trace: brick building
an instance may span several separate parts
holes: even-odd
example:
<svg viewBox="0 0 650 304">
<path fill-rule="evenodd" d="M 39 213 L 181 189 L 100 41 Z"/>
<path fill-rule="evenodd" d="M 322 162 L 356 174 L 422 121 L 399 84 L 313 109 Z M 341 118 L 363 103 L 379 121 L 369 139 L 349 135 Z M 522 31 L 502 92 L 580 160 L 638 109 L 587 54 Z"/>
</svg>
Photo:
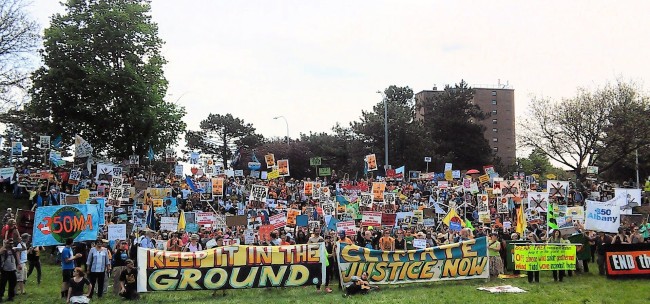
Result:
<svg viewBox="0 0 650 304">
<path fill-rule="evenodd" d="M 481 110 L 487 114 L 487 118 L 479 123 L 485 126 L 484 136 L 485 136 L 496 155 L 500 157 L 503 165 L 509 165 L 514 163 L 516 159 L 515 116 L 515 109 L 514 90 L 506 86 L 500 85 L 493 88 L 489 87 L 481 87 L 473 88 L 474 92 L 474 97 L 473 102 L 479 106 Z M 442 91 L 434 87 L 433 90 L 424 90 L 414 95 L 416 103 L 431 98 Z M 424 109 L 421 109 L 416 115 L 416 119 L 420 120 L 424 119 Z"/>
</svg>

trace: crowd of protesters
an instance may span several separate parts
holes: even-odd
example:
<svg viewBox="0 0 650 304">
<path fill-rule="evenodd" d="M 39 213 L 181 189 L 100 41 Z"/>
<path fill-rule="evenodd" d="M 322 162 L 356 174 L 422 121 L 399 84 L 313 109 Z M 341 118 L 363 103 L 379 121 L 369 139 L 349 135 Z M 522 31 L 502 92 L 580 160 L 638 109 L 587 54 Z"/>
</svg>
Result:
<svg viewBox="0 0 650 304">
<path fill-rule="evenodd" d="M 510 202 L 508 213 L 498 213 L 493 203 L 490 207 L 490 223 L 479 223 L 475 195 L 469 195 L 453 183 L 443 187 L 430 180 L 386 180 L 386 192 L 397 193 L 394 204 L 379 204 L 359 208 L 390 213 L 439 208 L 446 212 L 454 204 L 467 225 L 459 231 L 453 231 L 441 223 L 441 216 L 436 216 L 432 225 L 414 225 L 387 227 L 360 227 L 356 235 L 348 235 L 327 229 L 323 215 L 317 211 L 320 201 L 304 193 L 304 182 L 315 182 L 321 187 L 328 187 L 334 194 L 353 198 L 370 191 L 371 183 L 380 179 L 367 178 L 356 181 L 337 178 L 335 172 L 330 178 L 297 180 L 289 177 L 269 181 L 256 178 L 226 176 L 223 196 L 206 199 L 189 185 L 185 176 L 177 176 L 172 173 L 155 173 L 130 169 L 123 172 L 124 183 L 145 182 L 148 188 L 171 188 L 167 196 L 176 199 L 178 209 L 165 211 L 167 216 L 178 217 L 181 212 L 202 211 L 228 215 L 245 215 L 250 218 L 261 217 L 261 224 L 268 223 L 268 218 L 287 209 L 298 209 L 320 224 L 315 227 L 289 227 L 273 230 L 268 241 L 256 237 L 254 244 L 275 246 L 325 242 L 329 263 L 324 284 L 317 286 L 317 291 L 332 292 L 330 282 L 336 278 L 335 242 L 344 242 L 368 248 L 391 251 L 415 249 L 414 239 L 426 240 L 426 247 L 432 247 L 484 236 L 489 238 L 490 276 L 495 277 L 505 273 L 507 241 L 528 241 L 536 243 L 559 243 L 570 242 L 559 230 L 549 231 L 544 222 L 529 224 L 523 234 L 514 232 L 517 222 L 516 209 L 520 208 L 520 202 Z M 0 250 L 1 273 L 0 286 L 0 297 L 4 297 L 7 288 L 9 302 L 29 290 L 26 286 L 42 283 L 41 256 L 53 257 L 60 263 L 62 271 L 61 297 L 71 303 L 83 303 L 95 296 L 102 297 L 110 291 L 127 299 L 137 299 L 137 270 L 135 266 L 137 247 L 193 252 L 220 246 L 243 243 L 245 230 L 250 227 L 240 225 L 218 229 L 202 226 L 197 232 L 159 230 L 161 214 L 154 216 L 154 223 L 143 229 L 132 229 L 127 239 L 109 241 L 105 228 L 95 241 L 76 242 L 69 238 L 63 247 L 32 246 L 29 233 L 18 233 L 14 210 L 7 209 L 3 217 L 3 246 Z M 77 185 L 68 184 L 69 171 L 56 169 L 49 180 L 35 180 L 28 178 L 35 170 L 19 169 L 5 188 L 11 191 L 16 199 L 29 199 L 33 210 L 42 206 L 63 204 L 60 193 L 75 194 L 84 188 L 108 193 L 108 181 L 97 181 L 95 172 L 84 171 Z M 574 233 L 584 236 L 579 241 L 590 254 L 590 259 L 580 261 L 577 266 L 578 272 L 589 272 L 589 263 L 597 262 L 599 273 L 604 274 L 603 244 L 641 243 L 650 241 L 650 225 L 646 219 L 641 223 L 622 227 L 617 235 L 585 231 L 578 222 Z M 591 183 L 580 192 L 572 185 L 563 200 L 568 206 L 583 206 L 586 198 L 604 201 L 613 196 L 612 186 L 604 183 Z M 152 201 L 136 193 L 120 206 L 128 216 L 118 216 L 116 207 L 106 218 L 107 224 L 133 222 L 129 211 L 138 206 L 153 211 Z M 264 185 L 269 187 L 267 202 L 250 202 L 248 198 L 252 185 Z M 374 289 L 363 276 L 353 278 L 353 283 L 345 289 L 349 294 L 366 292 Z M 189 176 L 195 186 L 211 182 L 206 176 Z M 522 180 L 523 190 L 536 186 L 544 190 L 543 183 L 535 184 Z M 555 281 L 563 281 L 566 275 L 564 271 L 552 271 Z M 528 282 L 539 282 L 539 272 L 528 272 Z M 486 193 L 487 183 L 479 184 L 478 193 Z M 650 177 L 645 187 L 650 192 Z M 473 181 L 478 182 L 477 176 L 472 176 Z M 36 269 L 36 279 L 32 276 Z"/>
</svg>

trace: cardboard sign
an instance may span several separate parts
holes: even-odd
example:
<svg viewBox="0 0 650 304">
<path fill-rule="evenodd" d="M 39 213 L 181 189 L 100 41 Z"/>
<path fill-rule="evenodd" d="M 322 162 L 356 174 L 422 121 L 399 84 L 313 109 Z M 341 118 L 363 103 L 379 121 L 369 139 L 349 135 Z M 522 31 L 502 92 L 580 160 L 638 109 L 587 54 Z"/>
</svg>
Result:
<svg viewBox="0 0 650 304">
<path fill-rule="evenodd" d="M 279 214 L 277 214 L 270 217 L 269 218 L 270 225 L 277 229 L 284 227 L 287 225 L 287 217 L 285 214 L 281 213 Z"/>
</svg>

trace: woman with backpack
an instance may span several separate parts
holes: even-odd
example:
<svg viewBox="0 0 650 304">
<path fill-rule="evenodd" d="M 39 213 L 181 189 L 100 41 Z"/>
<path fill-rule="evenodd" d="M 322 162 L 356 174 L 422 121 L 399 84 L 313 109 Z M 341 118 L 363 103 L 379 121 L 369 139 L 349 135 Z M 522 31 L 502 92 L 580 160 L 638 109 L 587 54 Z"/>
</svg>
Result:
<svg viewBox="0 0 650 304">
<path fill-rule="evenodd" d="M 192 234 L 190 238 L 190 242 L 183 247 L 183 252 L 194 252 L 203 250 L 203 247 L 201 243 L 199 243 L 199 236 L 196 234 Z"/>
</svg>

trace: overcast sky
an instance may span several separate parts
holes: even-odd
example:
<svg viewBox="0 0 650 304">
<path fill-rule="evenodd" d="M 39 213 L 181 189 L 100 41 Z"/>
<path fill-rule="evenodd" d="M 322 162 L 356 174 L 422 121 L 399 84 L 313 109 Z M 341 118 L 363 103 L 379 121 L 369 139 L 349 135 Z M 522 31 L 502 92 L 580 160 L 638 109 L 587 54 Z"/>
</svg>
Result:
<svg viewBox="0 0 650 304">
<path fill-rule="evenodd" d="M 522 116 L 531 96 L 558 98 L 574 95 L 577 86 L 594 87 L 621 77 L 643 83 L 650 74 L 650 1 L 320 1 L 280 1 L 152 0 L 152 17 L 159 25 L 159 36 L 166 42 L 161 52 L 169 62 L 165 68 L 165 75 L 169 81 L 168 100 L 177 100 L 187 108 L 186 121 L 190 129 L 198 129 L 198 123 L 210 113 L 230 113 L 251 123 L 265 136 L 286 136 L 285 122 L 272 117 L 282 115 L 288 120 L 291 138 L 310 131 L 327 133 L 337 121 L 344 125 L 359 118 L 362 110 L 370 110 L 382 97 L 375 92 L 391 85 L 409 86 L 416 92 L 455 83 L 464 78 L 470 85 L 508 83 L 515 89 L 517 113 Z M 58 0 L 35 0 L 31 12 L 44 29 L 48 25 L 50 16 L 63 10 Z"/>
</svg>

